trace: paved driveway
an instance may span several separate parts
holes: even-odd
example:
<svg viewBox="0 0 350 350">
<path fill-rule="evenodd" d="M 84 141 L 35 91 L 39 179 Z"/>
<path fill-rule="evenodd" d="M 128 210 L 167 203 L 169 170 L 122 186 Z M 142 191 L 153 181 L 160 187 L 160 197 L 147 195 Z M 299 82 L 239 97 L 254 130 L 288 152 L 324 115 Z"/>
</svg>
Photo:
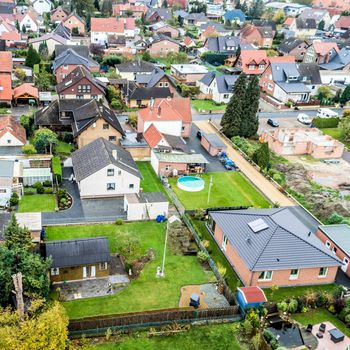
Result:
<svg viewBox="0 0 350 350">
<path fill-rule="evenodd" d="M 81 200 L 79 194 L 78 185 L 67 180 L 63 180 L 62 187 L 66 189 L 73 198 L 73 204 L 71 208 L 67 210 L 56 212 L 48 212 L 42 213 L 42 219 L 43 225 L 56 225 L 95 222 L 109 222 L 114 221 L 118 218 L 127 219 L 123 208 L 124 202 L 123 198 L 103 199 L 87 199 Z"/>
</svg>

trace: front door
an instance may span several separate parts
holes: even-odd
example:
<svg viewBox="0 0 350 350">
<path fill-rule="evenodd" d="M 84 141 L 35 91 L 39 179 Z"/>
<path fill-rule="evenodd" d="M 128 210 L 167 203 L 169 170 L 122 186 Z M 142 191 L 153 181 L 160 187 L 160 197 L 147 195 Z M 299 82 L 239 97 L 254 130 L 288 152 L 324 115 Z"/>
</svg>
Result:
<svg viewBox="0 0 350 350">
<path fill-rule="evenodd" d="M 346 257 L 344 257 L 343 262 L 343 266 L 342 264 L 341 269 L 345 272 L 346 272 L 349 264 L 349 259 Z"/>
</svg>

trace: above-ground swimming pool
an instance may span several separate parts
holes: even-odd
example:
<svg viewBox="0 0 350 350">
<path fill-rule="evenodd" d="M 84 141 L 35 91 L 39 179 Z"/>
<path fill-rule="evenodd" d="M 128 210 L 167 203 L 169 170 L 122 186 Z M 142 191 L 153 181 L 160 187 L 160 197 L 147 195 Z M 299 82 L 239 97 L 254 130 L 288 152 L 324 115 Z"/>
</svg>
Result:
<svg viewBox="0 0 350 350">
<path fill-rule="evenodd" d="M 177 186 L 182 190 L 190 192 L 198 192 L 204 189 L 205 184 L 204 180 L 198 177 L 192 176 L 184 176 L 180 178 L 179 178 L 177 182 Z"/>
</svg>

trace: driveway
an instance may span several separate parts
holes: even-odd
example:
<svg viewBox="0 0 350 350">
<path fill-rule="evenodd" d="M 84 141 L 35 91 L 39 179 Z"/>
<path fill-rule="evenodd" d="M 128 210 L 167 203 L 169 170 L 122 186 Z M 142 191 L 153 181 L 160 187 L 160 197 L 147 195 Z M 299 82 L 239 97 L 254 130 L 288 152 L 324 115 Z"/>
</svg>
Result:
<svg viewBox="0 0 350 350">
<path fill-rule="evenodd" d="M 214 157 L 209 154 L 201 145 L 200 141 L 197 137 L 196 135 L 199 128 L 194 124 L 192 124 L 191 134 L 189 138 L 187 139 L 186 140 L 187 145 L 193 153 L 198 153 L 203 155 L 209 162 L 210 163 L 206 165 L 206 172 L 223 172 L 227 171 L 223 165 L 219 161 L 218 157 Z"/>
<path fill-rule="evenodd" d="M 241 171 L 272 203 L 278 203 L 282 206 L 294 206 L 297 204 L 278 190 L 280 189 L 276 187 L 268 180 L 252 165 L 246 160 L 243 157 L 238 151 L 234 150 L 230 142 L 223 138 L 212 125 L 207 122 L 201 121 L 197 121 L 196 124 L 200 129 L 206 132 L 213 133 L 217 133 L 224 143 L 228 146 L 227 151 L 229 156 L 237 165 Z"/>
<path fill-rule="evenodd" d="M 52 225 L 72 224 L 94 222 L 112 222 L 119 218 L 126 219 L 126 215 L 124 211 L 124 198 L 98 199 L 80 199 L 78 185 L 68 180 L 62 180 L 62 187 L 66 189 L 73 198 L 73 204 L 70 209 L 57 212 L 46 212 L 42 213 L 42 220 L 43 226 Z"/>
<path fill-rule="evenodd" d="M 11 111 L 12 109 L 12 116 L 14 116 L 16 120 L 20 121 L 19 120 L 21 115 L 31 115 L 38 110 L 38 107 L 34 106 L 34 107 L 27 105 L 21 105 L 17 106 L 12 106 Z"/>
</svg>

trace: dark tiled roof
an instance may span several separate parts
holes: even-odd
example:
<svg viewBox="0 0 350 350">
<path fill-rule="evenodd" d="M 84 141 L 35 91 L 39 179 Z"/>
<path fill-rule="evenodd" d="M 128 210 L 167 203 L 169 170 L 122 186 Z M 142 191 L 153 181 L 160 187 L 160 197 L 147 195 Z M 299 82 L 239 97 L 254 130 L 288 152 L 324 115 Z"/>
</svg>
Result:
<svg viewBox="0 0 350 350">
<path fill-rule="evenodd" d="M 305 215 L 300 215 L 299 211 L 295 211 L 293 207 L 283 207 L 285 208 L 267 209 L 258 209 L 215 211 L 210 212 L 210 215 L 221 229 L 251 271 L 276 270 L 284 269 L 321 267 L 332 266 L 341 266 L 340 260 L 330 252 L 314 234 L 316 230 L 312 219 L 305 219 Z M 249 225 L 253 222 L 261 218 L 268 227 L 258 232 L 254 232 Z"/>
<path fill-rule="evenodd" d="M 129 152 L 118 146 L 102 138 L 98 138 L 80 149 L 72 153 L 72 162 L 75 176 L 78 182 L 88 177 L 107 166 L 112 164 L 132 174 L 133 175 L 141 178 L 141 175 L 135 162 Z M 116 150 L 116 158 L 112 155 Z"/>
<path fill-rule="evenodd" d="M 70 29 L 64 26 L 62 22 L 60 22 L 53 31 L 53 33 L 62 37 L 68 40 L 72 39 L 71 38 L 71 34 Z"/>
<path fill-rule="evenodd" d="M 266 20 L 262 19 L 263 20 L 253 20 L 252 23 L 255 27 L 269 27 L 273 30 L 276 31 L 276 23 L 274 21 L 270 20 Z"/>
<path fill-rule="evenodd" d="M 116 65 L 116 68 L 121 72 L 132 72 L 136 73 L 143 72 L 152 72 L 155 68 L 155 67 L 152 63 L 144 61 L 129 61 L 131 62 L 126 62 L 119 64 Z"/>
<path fill-rule="evenodd" d="M 315 63 L 301 63 L 297 65 L 297 68 L 302 78 L 302 81 L 304 81 L 303 78 L 306 77 L 308 83 L 316 85 L 321 84 L 322 84 L 318 65 Z"/>
<path fill-rule="evenodd" d="M 292 37 L 293 38 L 289 38 L 282 41 L 278 48 L 278 51 L 285 53 L 288 53 L 295 48 L 304 43 L 304 40 Z"/>
<path fill-rule="evenodd" d="M 310 19 L 312 18 L 305 19 L 297 18 L 296 21 L 296 25 L 297 29 L 316 29 L 317 27 L 315 19 Z"/>
<path fill-rule="evenodd" d="M 97 237 L 95 238 L 89 238 L 65 240 L 46 242 L 45 246 L 46 248 L 46 256 L 49 257 L 51 256 L 53 260 L 52 267 L 54 268 L 58 268 L 74 266 L 90 265 L 110 261 L 110 253 L 108 241 L 107 237 Z"/>
<path fill-rule="evenodd" d="M 163 192 L 140 192 L 139 197 L 140 202 L 143 203 L 152 203 L 163 202 L 167 202 L 167 200 Z"/>
<path fill-rule="evenodd" d="M 148 100 L 152 98 L 163 98 L 172 97 L 172 93 L 171 93 L 169 88 L 167 87 L 153 87 L 149 88 L 145 87 L 138 87 L 128 96 L 129 100 Z"/>
</svg>

